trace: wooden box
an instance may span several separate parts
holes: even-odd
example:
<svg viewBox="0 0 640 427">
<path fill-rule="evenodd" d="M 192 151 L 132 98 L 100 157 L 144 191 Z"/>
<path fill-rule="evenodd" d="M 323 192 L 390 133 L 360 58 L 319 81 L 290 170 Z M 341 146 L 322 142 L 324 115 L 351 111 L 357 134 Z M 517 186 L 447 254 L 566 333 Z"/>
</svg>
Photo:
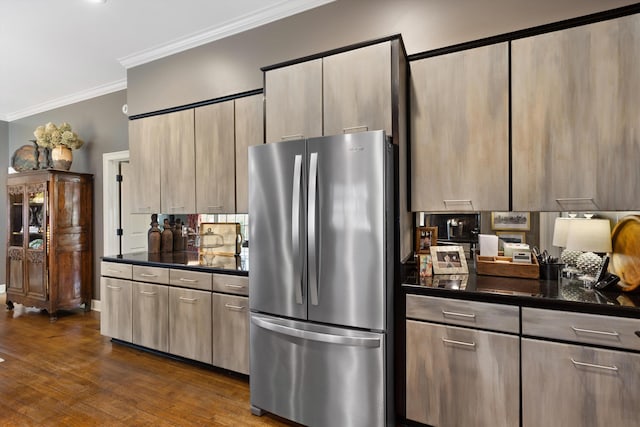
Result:
<svg viewBox="0 0 640 427">
<path fill-rule="evenodd" d="M 511 258 L 502 256 L 476 256 L 476 274 L 497 276 L 536 279 L 539 279 L 539 265 L 536 257 L 532 255 L 532 263 L 515 263 L 511 261 Z"/>
</svg>

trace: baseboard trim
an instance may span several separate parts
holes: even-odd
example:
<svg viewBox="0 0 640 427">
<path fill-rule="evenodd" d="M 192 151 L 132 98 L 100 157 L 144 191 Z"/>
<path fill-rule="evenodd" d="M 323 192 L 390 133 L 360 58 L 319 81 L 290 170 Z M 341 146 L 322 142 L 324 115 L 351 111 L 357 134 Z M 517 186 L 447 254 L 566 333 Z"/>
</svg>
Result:
<svg viewBox="0 0 640 427">
<path fill-rule="evenodd" d="M 101 310 L 101 301 L 99 300 L 92 299 L 91 304 L 91 310 L 94 311 L 100 312 Z"/>
<path fill-rule="evenodd" d="M 5 293 L 6 291 L 6 284 L 0 284 L 0 294 Z"/>
</svg>

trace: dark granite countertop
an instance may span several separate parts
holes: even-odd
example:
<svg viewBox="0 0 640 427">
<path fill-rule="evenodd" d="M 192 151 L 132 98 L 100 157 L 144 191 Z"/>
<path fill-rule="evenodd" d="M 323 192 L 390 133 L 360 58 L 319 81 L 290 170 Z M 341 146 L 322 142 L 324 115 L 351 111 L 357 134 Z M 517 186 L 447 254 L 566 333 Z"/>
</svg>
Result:
<svg viewBox="0 0 640 427">
<path fill-rule="evenodd" d="M 564 278 L 560 281 L 550 280 L 524 279 L 482 275 L 472 273 L 465 275 L 435 275 L 431 277 L 419 277 L 415 264 L 407 264 L 402 267 L 401 275 L 402 291 L 406 294 L 417 294 L 506 304 L 598 314 L 640 318 L 640 292 L 630 293 L 620 291 L 615 286 L 599 291 L 585 289 L 581 281 Z"/>
<path fill-rule="evenodd" d="M 103 261 L 123 263 L 138 265 L 172 268 L 206 272 L 227 274 L 248 276 L 248 251 L 243 248 L 242 254 L 234 256 L 225 256 L 219 255 L 214 258 L 211 266 L 201 264 L 198 253 L 193 251 L 188 251 L 161 253 L 154 253 L 142 252 L 102 257 Z"/>
</svg>

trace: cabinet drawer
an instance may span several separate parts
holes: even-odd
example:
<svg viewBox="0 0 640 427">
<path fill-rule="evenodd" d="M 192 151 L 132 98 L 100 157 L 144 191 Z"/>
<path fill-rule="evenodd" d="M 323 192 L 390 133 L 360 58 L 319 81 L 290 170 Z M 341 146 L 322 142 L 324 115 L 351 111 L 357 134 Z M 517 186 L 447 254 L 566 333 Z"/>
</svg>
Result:
<svg viewBox="0 0 640 427">
<path fill-rule="evenodd" d="M 213 291 L 229 293 L 243 295 L 248 295 L 249 287 L 249 282 L 248 277 L 244 276 L 229 275 L 221 274 L 213 274 Z"/>
<path fill-rule="evenodd" d="M 169 270 L 165 268 L 155 267 L 141 266 L 133 265 L 133 280 L 136 281 L 156 283 L 163 284 L 169 284 Z"/>
<path fill-rule="evenodd" d="M 623 348 L 627 349 L 640 350 L 640 333 L 640 319 L 626 318 L 551 310 L 531 308 L 524 307 L 522 311 L 522 335 L 534 336 L 589 344 Z"/>
<path fill-rule="evenodd" d="M 414 319 L 432 321 L 450 324 L 467 326 L 512 333 L 519 333 L 519 307 L 508 305 L 488 303 L 415 295 L 406 295 L 406 317 Z"/>
<path fill-rule="evenodd" d="M 195 289 L 211 291 L 211 283 L 212 281 L 210 273 L 174 269 L 170 269 L 169 282 L 172 285 Z"/>
<path fill-rule="evenodd" d="M 109 262 L 101 261 L 101 275 L 104 276 L 119 278 L 128 279 L 130 280 L 132 277 L 132 265 L 128 264 Z"/>
</svg>

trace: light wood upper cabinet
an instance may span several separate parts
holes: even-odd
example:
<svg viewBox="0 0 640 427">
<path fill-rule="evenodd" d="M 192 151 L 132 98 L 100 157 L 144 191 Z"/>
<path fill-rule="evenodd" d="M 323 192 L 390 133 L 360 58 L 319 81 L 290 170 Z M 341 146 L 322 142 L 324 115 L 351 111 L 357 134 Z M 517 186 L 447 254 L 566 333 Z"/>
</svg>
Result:
<svg viewBox="0 0 640 427">
<path fill-rule="evenodd" d="M 370 130 L 385 130 L 388 135 L 392 135 L 392 89 L 391 66 L 391 42 L 385 42 L 328 56 L 323 59 L 323 103 L 324 135 L 331 135 Z"/>
<path fill-rule="evenodd" d="M 226 101 L 197 108 L 195 113 L 196 143 L 196 173 L 197 213 L 233 213 L 235 209 L 235 148 L 234 101 Z"/>
<path fill-rule="evenodd" d="M 265 72 L 266 118 L 266 142 L 276 142 L 289 139 L 300 139 L 318 136 L 322 136 L 322 59 L 317 59 L 271 70 Z"/>
<path fill-rule="evenodd" d="M 251 96 L 235 99 L 235 173 L 236 195 L 236 213 L 248 213 L 248 147 L 264 143 L 263 95 L 260 94 Z"/>
<path fill-rule="evenodd" d="M 509 210 L 509 82 L 508 43 L 501 43 L 453 53 L 431 57 L 411 62 L 411 211 L 422 211 Z"/>
<path fill-rule="evenodd" d="M 162 123 L 164 131 L 161 136 L 160 152 L 156 154 L 160 159 L 160 170 L 161 174 L 160 187 L 161 192 L 160 203 L 160 212 L 171 214 L 178 213 L 190 213 L 195 212 L 196 205 L 195 190 L 196 177 L 194 168 L 195 164 L 194 147 L 194 109 L 190 109 L 157 116 Z M 152 190 L 147 187 L 147 191 Z"/>
<path fill-rule="evenodd" d="M 131 189 L 131 198 L 130 203 L 133 213 L 155 213 L 160 212 L 160 192 L 159 187 L 161 174 L 159 165 L 161 153 L 161 147 L 162 121 L 158 115 L 129 121 L 129 146 L 131 170 L 131 181 L 128 185 Z"/>
<path fill-rule="evenodd" d="M 640 57 L 637 53 L 640 49 L 640 15 L 629 16 L 512 41 L 513 175 L 513 210 L 629 210 L 639 208 L 637 197 L 632 197 L 640 180 L 640 170 L 637 166 L 637 160 L 640 156 L 640 141 L 637 130 L 640 113 Z"/>
</svg>

